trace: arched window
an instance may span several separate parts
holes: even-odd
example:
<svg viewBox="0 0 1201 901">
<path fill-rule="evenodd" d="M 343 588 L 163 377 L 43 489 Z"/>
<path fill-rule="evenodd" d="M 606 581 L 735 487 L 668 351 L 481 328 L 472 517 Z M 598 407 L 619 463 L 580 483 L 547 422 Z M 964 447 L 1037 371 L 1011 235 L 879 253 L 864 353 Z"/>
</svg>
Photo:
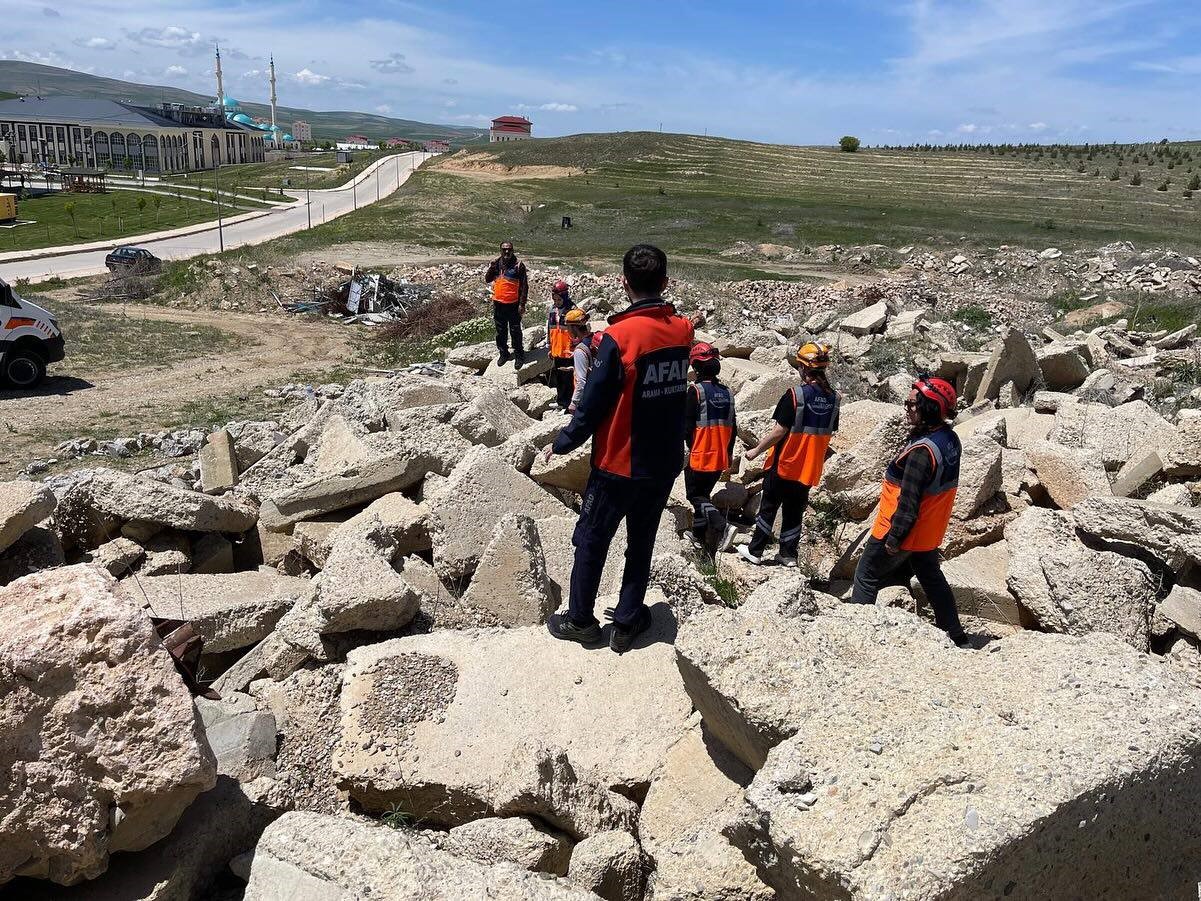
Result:
<svg viewBox="0 0 1201 901">
<path fill-rule="evenodd" d="M 131 133 L 126 136 L 126 153 L 130 160 L 130 170 L 144 169 L 144 164 L 142 153 L 141 139 L 137 134 Z"/>
<path fill-rule="evenodd" d="M 124 159 L 127 153 L 124 136 L 119 132 L 113 132 L 110 136 L 110 153 L 112 165 L 116 168 L 121 168 L 124 164 Z"/>
<path fill-rule="evenodd" d="M 93 131 L 93 144 L 96 160 L 98 166 L 106 166 L 110 161 L 108 133 L 99 131 Z"/>
<path fill-rule="evenodd" d="M 145 168 L 149 171 L 159 171 L 160 167 L 159 152 L 159 144 L 157 138 L 151 134 L 143 136 L 142 144 L 145 163 Z"/>
</svg>

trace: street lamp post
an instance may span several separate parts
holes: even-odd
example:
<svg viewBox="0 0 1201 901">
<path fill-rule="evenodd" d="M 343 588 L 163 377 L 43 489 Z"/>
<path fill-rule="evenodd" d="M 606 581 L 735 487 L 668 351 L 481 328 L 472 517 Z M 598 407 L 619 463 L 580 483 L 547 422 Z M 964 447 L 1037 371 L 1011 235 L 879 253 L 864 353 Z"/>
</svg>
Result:
<svg viewBox="0 0 1201 901">
<path fill-rule="evenodd" d="M 353 206 L 354 210 L 357 210 L 357 184 L 353 177 L 352 180 L 352 194 Z"/>
<path fill-rule="evenodd" d="M 311 173 L 306 172 L 306 212 L 308 224 L 307 228 L 311 229 L 312 225 L 311 218 L 311 196 L 310 191 Z"/>
<path fill-rule="evenodd" d="M 223 226 L 221 208 L 220 190 L 219 181 L 219 171 L 220 165 L 219 160 L 214 160 L 214 175 L 216 192 L 216 196 L 218 220 L 219 252 L 223 253 L 224 249 L 223 240 Z"/>
</svg>

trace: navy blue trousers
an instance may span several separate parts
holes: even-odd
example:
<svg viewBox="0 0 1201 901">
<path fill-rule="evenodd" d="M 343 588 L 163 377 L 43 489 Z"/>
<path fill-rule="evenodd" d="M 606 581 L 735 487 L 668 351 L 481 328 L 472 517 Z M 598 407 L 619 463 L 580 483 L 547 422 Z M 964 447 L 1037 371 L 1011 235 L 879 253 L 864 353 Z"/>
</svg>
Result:
<svg viewBox="0 0 1201 901">
<path fill-rule="evenodd" d="M 570 582 L 569 617 L 576 625 L 585 626 L 598 623 L 595 613 L 595 603 L 611 542 L 622 522 L 626 523 L 628 540 L 620 596 L 613 617 L 614 624 L 623 629 L 632 628 L 646 613 L 645 599 L 656 535 L 674 480 L 629 479 L 610 475 L 593 469 L 585 492 L 581 512 L 573 537 L 575 552 Z"/>
</svg>

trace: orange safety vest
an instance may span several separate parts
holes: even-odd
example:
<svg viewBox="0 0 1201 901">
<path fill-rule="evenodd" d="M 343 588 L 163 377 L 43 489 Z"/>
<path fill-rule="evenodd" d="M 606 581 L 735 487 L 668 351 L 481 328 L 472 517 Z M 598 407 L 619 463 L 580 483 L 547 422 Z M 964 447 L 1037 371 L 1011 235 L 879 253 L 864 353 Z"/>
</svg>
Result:
<svg viewBox="0 0 1201 901">
<path fill-rule="evenodd" d="M 768 452 L 764 467 L 769 470 L 774 467 L 779 477 L 813 487 L 820 483 L 832 434 L 837 428 L 840 403 L 837 394 L 829 395 L 813 385 L 806 384 L 790 389 L 796 411 L 789 434 Z"/>
<path fill-rule="evenodd" d="M 697 403 L 697 418 L 688 466 L 695 472 L 723 472 L 731 466 L 729 450 L 735 427 L 735 412 L 732 394 L 726 386 L 709 381 L 705 381 L 693 385 L 690 390 L 696 391 Z"/>
<path fill-rule="evenodd" d="M 548 318 L 548 332 L 549 354 L 552 358 L 562 359 L 570 357 L 573 351 L 571 334 L 566 325 L 565 316 L 568 310 L 551 307 Z"/>
<path fill-rule="evenodd" d="M 520 287 L 521 283 L 516 266 L 515 267 L 508 270 L 503 270 L 492 283 L 492 298 L 495 303 L 506 304 L 514 304 L 520 301 Z"/>
<path fill-rule="evenodd" d="M 872 537 L 882 541 L 888 534 L 898 505 L 904 471 L 904 460 L 912 452 L 929 452 L 935 464 L 934 474 L 921 499 L 917 518 L 912 528 L 900 546 L 900 550 L 920 552 L 938 549 L 943 540 L 952 514 L 957 490 L 961 452 L 959 439 L 951 428 L 945 427 L 908 443 L 886 469 L 880 499 L 878 515 L 872 531 Z"/>
</svg>

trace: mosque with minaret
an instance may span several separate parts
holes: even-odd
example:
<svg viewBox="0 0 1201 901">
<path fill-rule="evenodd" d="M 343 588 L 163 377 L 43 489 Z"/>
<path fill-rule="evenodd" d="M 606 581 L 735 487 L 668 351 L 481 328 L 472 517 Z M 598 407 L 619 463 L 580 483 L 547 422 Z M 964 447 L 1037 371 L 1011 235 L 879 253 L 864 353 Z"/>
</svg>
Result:
<svg viewBox="0 0 1201 901">
<path fill-rule="evenodd" d="M 216 47 L 215 70 L 217 82 L 217 108 L 223 112 L 227 121 L 264 132 L 264 140 L 267 150 L 292 149 L 300 146 L 296 138 L 277 123 L 277 107 L 276 78 L 273 54 L 269 57 L 268 82 L 269 86 L 270 122 L 253 118 L 241 110 L 238 101 L 224 93 L 223 78 L 219 46 Z"/>
</svg>

